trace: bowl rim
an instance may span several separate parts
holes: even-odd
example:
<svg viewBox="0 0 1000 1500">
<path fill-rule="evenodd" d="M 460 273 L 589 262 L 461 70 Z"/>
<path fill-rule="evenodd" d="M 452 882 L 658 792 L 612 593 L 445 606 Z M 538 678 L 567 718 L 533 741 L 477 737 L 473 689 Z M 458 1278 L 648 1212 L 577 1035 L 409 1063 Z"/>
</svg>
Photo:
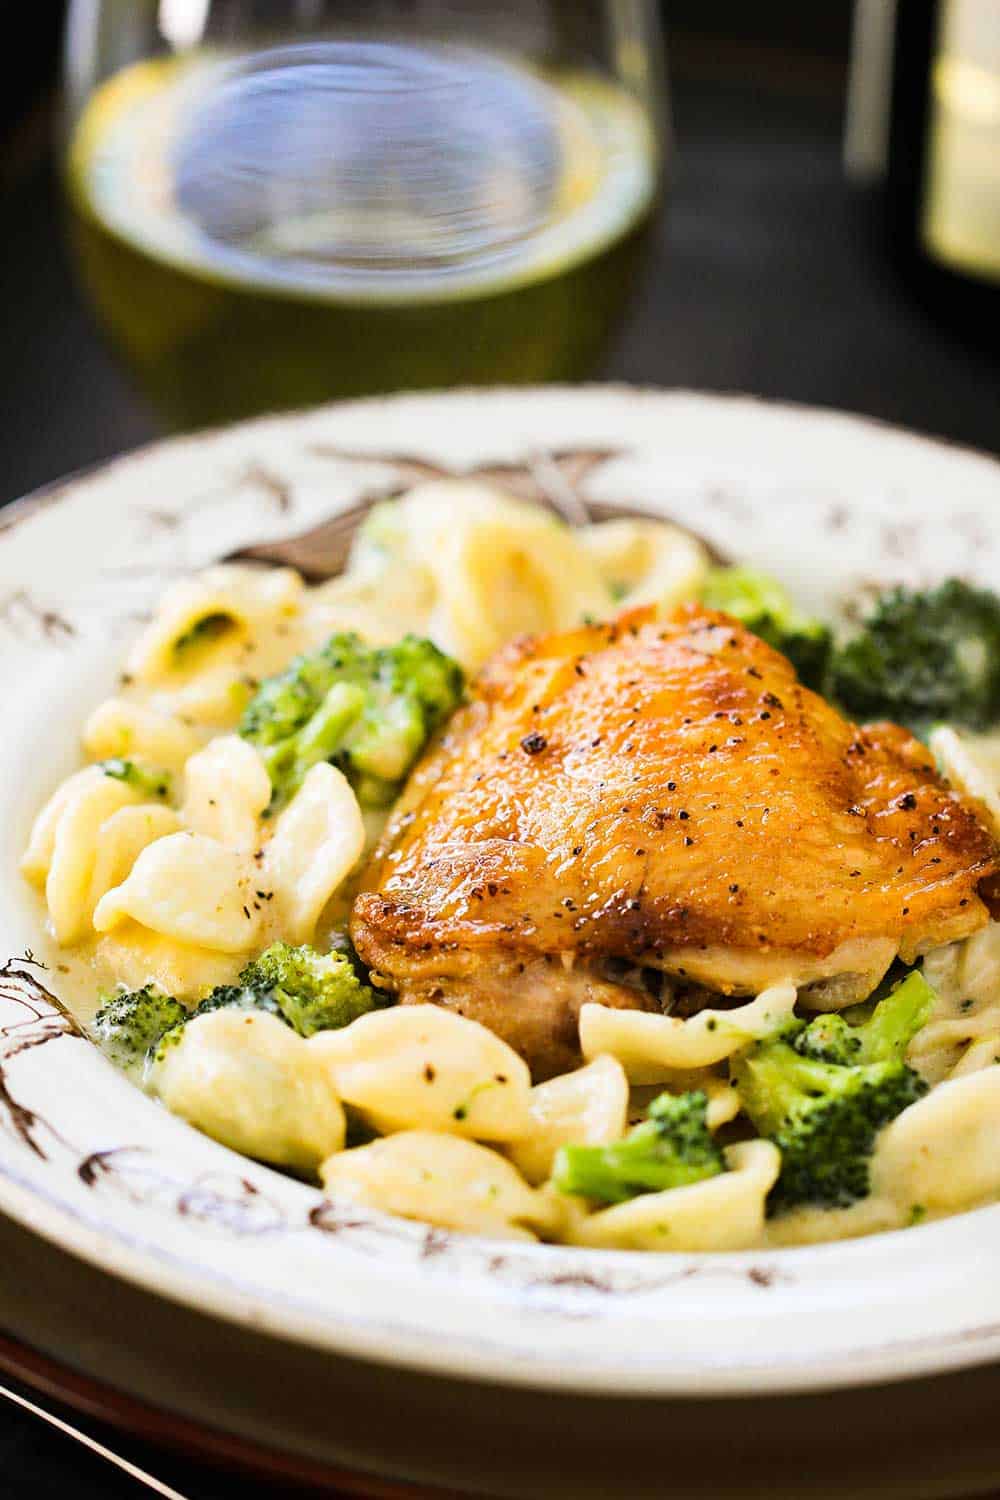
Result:
<svg viewBox="0 0 1000 1500">
<path fill-rule="evenodd" d="M 480 1340 L 437 1341 L 431 1348 L 371 1320 L 318 1327 L 308 1310 L 262 1298 L 251 1286 L 212 1277 L 204 1267 L 156 1253 L 144 1236 L 122 1234 L 110 1220 L 86 1215 L 24 1176 L 0 1149 L 0 1207 L 12 1217 L 67 1250 L 169 1298 L 266 1331 L 376 1361 L 472 1379 L 620 1395 L 726 1395 L 820 1389 L 908 1378 L 1000 1357 L 1000 1298 L 987 1316 L 962 1321 L 947 1330 L 861 1342 L 830 1358 L 808 1351 L 740 1362 L 678 1360 L 673 1368 L 583 1366 L 542 1355 L 526 1363 Z M 469 401 L 486 404 L 536 402 L 581 407 L 596 400 L 613 405 L 641 400 L 664 411 L 692 404 L 720 417 L 728 413 L 798 424 L 806 437 L 822 426 L 828 433 L 866 433 L 874 440 L 987 466 L 987 483 L 1000 497 L 1000 463 L 988 453 L 909 432 L 878 419 L 755 397 L 596 384 L 592 386 L 423 393 L 350 402 L 164 439 L 81 469 L 0 509 L 0 544 L 25 522 L 112 474 L 119 479 L 164 455 L 196 456 L 222 441 L 284 433 L 324 418 L 349 421 L 353 414 L 398 416 L 403 407 Z M 984 1237 L 1000 1247 L 999 1206 L 867 1240 L 754 1254 L 654 1257 L 625 1252 L 588 1252 L 559 1248 L 560 1263 L 579 1263 L 583 1279 L 611 1256 L 621 1272 L 654 1259 L 682 1263 L 677 1275 L 697 1277 L 697 1265 L 722 1278 L 734 1277 L 757 1293 L 780 1283 L 784 1267 L 879 1260 L 887 1247 L 891 1277 L 893 1250 L 926 1245 L 929 1257 L 933 1239 L 956 1238 L 956 1226 L 995 1219 L 995 1231 Z M 555 1254 L 549 1247 L 525 1247 L 526 1261 Z M 68 1029 L 59 1041 L 77 1040 Z"/>
</svg>

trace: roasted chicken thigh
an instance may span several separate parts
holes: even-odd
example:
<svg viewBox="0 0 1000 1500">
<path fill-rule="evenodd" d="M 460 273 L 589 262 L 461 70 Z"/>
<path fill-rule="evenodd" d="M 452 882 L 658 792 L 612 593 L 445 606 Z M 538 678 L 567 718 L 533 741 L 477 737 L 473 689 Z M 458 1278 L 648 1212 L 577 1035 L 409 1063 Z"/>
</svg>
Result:
<svg viewBox="0 0 1000 1500">
<path fill-rule="evenodd" d="M 898 954 L 906 961 L 984 925 L 1000 852 L 978 809 L 947 788 L 922 745 L 896 725 L 855 726 L 797 680 L 789 661 L 726 616 L 687 605 L 665 623 L 644 610 L 601 625 L 514 642 L 494 659 L 434 750 L 416 769 L 366 874 L 352 914 L 352 939 L 379 982 L 405 1002 L 436 1001 L 486 1023 L 520 1049 L 540 1077 L 573 1065 L 577 1057 L 577 1011 L 586 1000 L 654 1009 L 680 989 L 742 996 L 788 978 L 816 1008 L 833 1008 L 867 996 Z"/>
</svg>

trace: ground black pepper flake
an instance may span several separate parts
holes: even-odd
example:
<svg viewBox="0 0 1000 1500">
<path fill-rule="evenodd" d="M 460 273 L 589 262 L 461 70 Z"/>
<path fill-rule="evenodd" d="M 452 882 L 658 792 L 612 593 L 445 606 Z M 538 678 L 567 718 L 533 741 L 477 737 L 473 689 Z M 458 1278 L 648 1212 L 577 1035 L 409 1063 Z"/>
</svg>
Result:
<svg viewBox="0 0 1000 1500">
<path fill-rule="evenodd" d="M 680 810 L 678 813 L 678 818 L 683 821 L 687 821 L 690 816 L 689 812 L 686 810 Z"/>
<path fill-rule="evenodd" d="M 694 839 L 689 835 L 685 835 L 683 843 L 687 847 L 691 847 L 694 843 Z"/>
<path fill-rule="evenodd" d="M 913 811 L 917 806 L 917 800 L 916 795 L 912 792 L 907 792 L 900 797 L 897 801 L 897 807 L 905 811 Z"/>
<path fill-rule="evenodd" d="M 547 747 L 548 743 L 547 738 L 537 731 L 533 731 L 524 737 L 520 742 L 520 746 L 525 753 L 533 756 L 543 752 Z"/>
</svg>

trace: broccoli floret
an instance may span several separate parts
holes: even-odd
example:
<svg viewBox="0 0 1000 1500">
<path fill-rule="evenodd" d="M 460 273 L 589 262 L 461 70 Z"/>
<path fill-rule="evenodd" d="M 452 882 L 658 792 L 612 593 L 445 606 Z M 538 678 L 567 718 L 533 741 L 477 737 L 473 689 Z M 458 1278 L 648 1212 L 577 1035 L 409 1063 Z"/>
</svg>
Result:
<svg viewBox="0 0 1000 1500">
<path fill-rule="evenodd" d="M 706 1117 L 707 1101 L 705 1093 L 699 1091 L 676 1095 L 662 1093 L 649 1105 L 648 1118 L 630 1131 L 621 1141 L 605 1146 L 564 1146 L 557 1152 L 552 1179 L 560 1191 L 608 1203 L 618 1203 L 646 1192 L 654 1192 L 692 1184 L 726 1170 L 722 1154 L 708 1129 Z"/>
<path fill-rule="evenodd" d="M 894 985 L 863 1020 L 851 1025 L 842 1015 L 820 1015 L 807 1024 L 795 1040 L 796 1049 L 803 1055 L 819 1060 L 849 1064 L 853 1062 L 869 1063 L 902 1059 L 911 1040 L 926 1022 L 936 998 L 935 991 L 919 971 L 913 971 Z"/>
<path fill-rule="evenodd" d="M 231 1009 L 243 1011 L 265 1011 L 284 1019 L 276 999 L 266 988 L 240 983 L 232 985 L 217 986 L 202 1000 L 185 1019 L 189 1020 L 222 1009 Z"/>
<path fill-rule="evenodd" d="M 340 1028 L 376 1007 L 376 993 L 359 978 L 347 952 L 320 953 L 310 947 L 294 947 L 279 942 L 270 947 L 241 972 L 240 981 L 251 993 L 267 996 L 285 1021 L 301 1035 L 308 1037 L 319 1031 Z"/>
<path fill-rule="evenodd" d="M 831 632 L 825 624 L 800 613 L 784 587 L 765 574 L 743 567 L 720 567 L 709 570 L 702 587 L 701 601 L 707 606 L 728 613 L 773 647 L 788 657 L 802 682 L 817 691 L 822 691 L 825 683 L 832 642 Z"/>
<path fill-rule="evenodd" d="M 794 1038 L 795 1050 L 805 1057 L 821 1062 L 849 1066 L 860 1061 L 861 1039 L 858 1028 L 853 1027 L 839 1014 L 824 1014 L 816 1018 Z"/>
<path fill-rule="evenodd" d="M 189 1014 L 185 1013 L 156 1039 L 155 1059 L 160 1061 L 165 1050 L 178 1040 L 186 1022 L 221 1009 L 263 1012 L 274 1015 L 302 1036 L 307 1038 L 322 1030 L 339 1029 L 380 1004 L 375 991 L 360 979 L 349 952 L 339 951 L 323 954 L 308 946 L 295 947 L 280 942 L 271 946 L 242 970 L 236 984 L 215 987 Z"/>
<path fill-rule="evenodd" d="M 141 766 L 129 759 L 116 757 L 101 762 L 101 768 L 107 776 L 125 783 L 145 796 L 165 799 L 170 795 L 171 779 L 169 773 L 162 769 Z"/>
<path fill-rule="evenodd" d="M 770 1214 L 806 1203 L 843 1208 L 869 1192 L 869 1161 L 878 1131 L 927 1091 L 927 1084 L 904 1061 L 905 1046 L 925 1022 L 936 997 L 920 973 L 913 973 L 879 1003 L 866 1023 L 852 1028 L 842 1017 L 822 1016 L 807 1024 L 794 1022 L 775 1037 L 766 1038 L 733 1060 L 732 1072 L 744 1110 L 760 1134 L 773 1140 L 781 1152 L 781 1172 L 767 1202 Z"/>
<path fill-rule="evenodd" d="M 109 997 L 90 1025 L 94 1039 L 117 1065 L 128 1068 L 148 1060 L 160 1061 L 165 1051 L 179 1039 L 189 1021 L 224 1008 L 271 1013 L 305 1038 L 323 1030 L 343 1027 L 381 1003 L 375 991 L 361 980 L 349 950 L 322 954 L 308 946 L 295 947 L 277 942 L 244 968 L 235 984 L 217 986 L 192 1010 L 149 985 L 140 991 Z"/>
<path fill-rule="evenodd" d="M 119 1067 L 130 1068 L 142 1063 L 164 1033 L 187 1020 L 188 1012 L 180 1002 L 159 992 L 149 985 L 137 991 L 112 995 L 106 999 L 90 1024 L 90 1034 L 108 1057 Z"/>
<path fill-rule="evenodd" d="M 429 641 L 409 635 L 391 647 L 367 648 L 355 634 L 336 634 L 319 650 L 296 657 L 285 671 L 264 681 L 243 715 L 239 733 L 257 747 L 268 770 L 273 789 L 272 810 L 290 799 L 312 765 L 328 760 L 344 771 L 364 806 L 382 806 L 391 800 L 431 735 L 459 703 L 464 688 L 461 668 Z"/>
<path fill-rule="evenodd" d="M 861 721 L 884 718 L 900 722 L 922 736 L 938 721 L 947 721 L 975 729 L 985 729 L 1000 719 L 1000 596 L 953 578 L 931 590 L 919 593 L 899 586 L 883 593 L 861 629 L 833 652 L 830 680 L 832 694 L 850 714 Z"/>
</svg>

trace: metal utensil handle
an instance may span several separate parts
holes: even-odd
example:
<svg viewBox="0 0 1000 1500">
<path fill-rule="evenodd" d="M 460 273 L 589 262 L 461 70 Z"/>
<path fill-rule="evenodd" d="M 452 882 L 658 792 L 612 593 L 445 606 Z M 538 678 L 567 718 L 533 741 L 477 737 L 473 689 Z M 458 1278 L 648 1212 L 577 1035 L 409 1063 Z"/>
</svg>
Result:
<svg viewBox="0 0 1000 1500">
<path fill-rule="evenodd" d="M 5 1386 L 0 1385 L 0 1396 L 51 1426 L 66 1436 L 74 1440 L 117 1469 L 165 1500 L 188 1500 L 182 1494 L 117 1454 L 87 1434 Z"/>
</svg>

